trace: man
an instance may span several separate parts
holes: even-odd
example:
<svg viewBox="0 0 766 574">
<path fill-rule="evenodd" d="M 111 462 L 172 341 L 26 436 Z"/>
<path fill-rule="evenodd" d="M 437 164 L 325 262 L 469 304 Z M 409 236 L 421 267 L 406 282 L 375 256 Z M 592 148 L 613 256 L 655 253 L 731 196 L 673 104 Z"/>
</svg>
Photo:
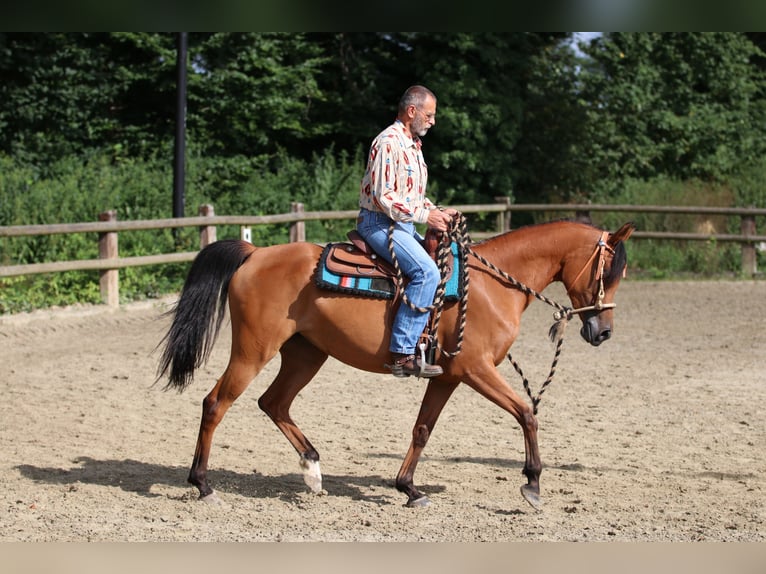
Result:
<svg viewBox="0 0 766 574">
<path fill-rule="evenodd" d="M 357 222 L 357 230 L 376 252 L 388 261 L 393 261 L 389 249 L 389 226 L 394 222 L 393 249 L 401 270 L 410 280 L 404 292 L 413 305 L 422 309 L 431 306 L 440 280 L 440 270 L 421 244 L 422 239 L 414 224 L 423 224 L 438 231 L 448 231 L 456 209 L 439 209 L 426 197 L 427 169 L 421 150 L 421 139 L 435 123 L 437 100 L 433 93 L 423 86 L 415 85 L 407 89 L 400 99 L 396 120 L 376 136 L 371 144 L 366 171 L 361 183 L 360 212 Z M 442 375 L 441 366 L 422 363 L 416 350 L 418 341 L 428 321 L 429 312 L 415 309 L 403 302 L 399 307 L 394 320 L 389 348 L 392 354 L 392 363 L 387 366 L 397 378 L 413 375 L 429 378 Z"/>
</svg>

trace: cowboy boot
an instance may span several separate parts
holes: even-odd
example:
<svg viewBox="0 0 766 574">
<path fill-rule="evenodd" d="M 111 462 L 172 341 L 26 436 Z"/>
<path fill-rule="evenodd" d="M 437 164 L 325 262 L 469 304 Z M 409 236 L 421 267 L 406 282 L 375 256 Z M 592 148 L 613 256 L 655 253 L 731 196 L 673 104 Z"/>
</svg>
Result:
<svg viewBox="0 0 766 574">
<path fill-rule="evenodd" d="M 443 369 L 438 365 L 433 365 L 423 361 L 414 354 L 392 353 L 392 364 L 384 366 L 390 369 L 395 377 L 407 377 L 412 375 L 424 378 L 431 378 L 443 374 Z"/>
</svg>

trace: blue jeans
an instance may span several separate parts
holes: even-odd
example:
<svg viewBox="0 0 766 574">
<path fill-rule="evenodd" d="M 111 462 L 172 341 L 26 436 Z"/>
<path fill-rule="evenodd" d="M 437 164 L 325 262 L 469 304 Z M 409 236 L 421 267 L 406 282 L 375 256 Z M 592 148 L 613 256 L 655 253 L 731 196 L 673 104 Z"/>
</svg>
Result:
<svg viewBox="0 0 766 574">
<path fill-rule="evenodd" d="M 393 233 L 394 251 L 401 270 L 410 280 L 405 290 L 407 297 L 415 306 L 424 308 L 432 305 L 435 293 L 440 281 L 440 273 L 436 264 L 427 253 L 421 244 L 422 236 L 417 232 L 414 224 L 397 222 Z M 430 312 L 418 312 L 401 302 L 394 320 L 389 348 L 391 352 L 410 354 L 415 353 L 419 337 L 425 328 Z M 360 234 L 380 256 L 391 262 L 388 233 L 391 222 L 390 218 L 382 213 L 361 209 L 357 223 L 357 230 Z"/>
</svg>

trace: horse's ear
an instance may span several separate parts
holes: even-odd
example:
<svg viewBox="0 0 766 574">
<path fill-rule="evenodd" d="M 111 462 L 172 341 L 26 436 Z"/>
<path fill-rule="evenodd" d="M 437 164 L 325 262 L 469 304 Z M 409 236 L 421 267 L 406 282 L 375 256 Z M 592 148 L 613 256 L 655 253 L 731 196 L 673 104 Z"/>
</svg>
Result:
<svg viewBox="0 0 766 574">
<path fill-rule="evenodd" d="M 627 222 L 609 237 L 608 242 L 610 246 L 614 246 L 618 243 L 622 241 L 627 241 L 628 239 L 636 229 L 634 222 Z"/>
</svg>

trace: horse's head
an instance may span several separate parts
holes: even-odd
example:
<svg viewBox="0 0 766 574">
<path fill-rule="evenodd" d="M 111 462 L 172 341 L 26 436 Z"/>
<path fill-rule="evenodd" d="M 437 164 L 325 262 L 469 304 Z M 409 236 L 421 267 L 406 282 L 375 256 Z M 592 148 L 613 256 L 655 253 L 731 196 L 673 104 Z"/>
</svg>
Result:
<svg viewBox="0 0 766 574">
<path fill-rule="evenodd" d="M 581 248 L 575 251 L 586 255 L 568 258 L 562 271 L 562 279 L 574 308 L 574 312 L 580 315 L 583 325 L 580 332 L 582 337 L 593 346 L 597 346 L 611 337 L 613 320 L 614 296 L 620 281 L 626 271 L 627 259 L 624 243 L 636 229 L 633 223 L 627 223 L 614 233 L 603 232 L 591 250 L 587 252 Z"/>
</svg>

